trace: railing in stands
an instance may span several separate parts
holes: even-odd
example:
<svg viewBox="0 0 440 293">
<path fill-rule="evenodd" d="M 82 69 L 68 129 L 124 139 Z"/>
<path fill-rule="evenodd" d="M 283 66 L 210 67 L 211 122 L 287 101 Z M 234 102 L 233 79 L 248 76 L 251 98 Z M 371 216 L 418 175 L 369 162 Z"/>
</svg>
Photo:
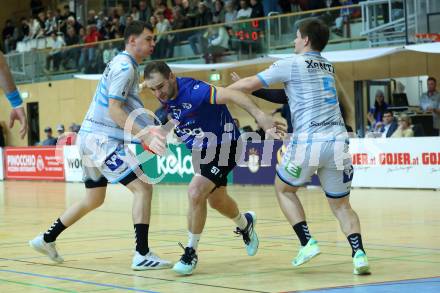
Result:
<svg viewBox="0 0 440 293">
<path fill-rule="evenodd" d="M 290 53 L 293 49 L 293 42 L 300 21 L 312 17 L 318 17 L 328 24 L 331 32 L 329 44 L 326 51 L 368 47 L 367 38 L 359 36 L 362 28 L 359 5 L 339 7 L 280 15 L 273 15 L 261 18 L 239 20 L 234 22 L 172 31 L 157 35 L 155 54 L 150 59 L 158 59 L 176 63 L 213 63 L 252 59 L 257 57 L 275 53 Z M 8 54 L 7 58 L 17 83 L 36 82 L 57 79 L 71 78 L 73 74 L 80 73 L 101 74 L 107 62 L 116 54 L 124 48 L 123 39 L 114 40 L 64 47 L 58 50 L 33 48 L 29 51 L 19 52 Z"/>
</svg>

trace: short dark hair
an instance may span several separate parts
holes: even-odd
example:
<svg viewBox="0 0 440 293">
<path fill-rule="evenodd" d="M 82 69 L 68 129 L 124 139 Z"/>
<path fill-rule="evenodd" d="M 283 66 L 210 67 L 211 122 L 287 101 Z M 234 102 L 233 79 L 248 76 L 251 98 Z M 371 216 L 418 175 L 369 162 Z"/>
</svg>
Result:
<svg viewBox="0 0 440 293">
<path fill-rule="evenodd" d="M 386 110 L 385 109 L 384 114 L 391 114 L 392 117 L 394 115 L 392 110 Z"/>
<path fill-rule="evenodd" d="M 429 77 L 428 77 L 427 81 L 431 81 L 430 80 L 434 82 L 435 83 L 437 83 L 436 78 L 435 78 L 431 76 Z"/>
<path fill-rule="evenodd" d="M 172 72 L 170 68 L 165 62 L 161 61 L 154 61 L 147 63 L 147 64 L 144 69 L 144 79 L 150 79 L 152 73 L 158 73 L 162 74 L 165 78 L 169 78 L 169 77 L 171 73 Z"/>
<path fill-rule="evenodd" d="M 320 52 L 324 49 L 328 42 L 329 38 L 329 29 L 327 25 L 321 20 L 316 18 L 307 19 L 302 21 L 299 25 L 299 30 L 302 38 L 308 37 L 311 43 L 311 48 Z"/>
<path fill-rule="evenodd" d="M 129 37 L 133 35 L 137 36 L 141 35 L 145 28 L 152 32 L 153 32 L 153 28 L 148 24 L 142 21 L 133 21 L 125 28 L 124 33 L 124 41 L 126 45 L 128 42 Z"/>
</svg>

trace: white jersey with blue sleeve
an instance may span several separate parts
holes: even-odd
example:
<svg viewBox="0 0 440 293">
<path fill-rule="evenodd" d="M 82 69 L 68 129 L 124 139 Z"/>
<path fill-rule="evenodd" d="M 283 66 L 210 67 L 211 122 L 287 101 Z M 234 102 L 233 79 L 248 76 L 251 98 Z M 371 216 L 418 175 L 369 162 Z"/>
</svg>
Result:
<svg viewBox="0 0 440 293">
<path fill-rule="evenodd" d="M 280 82 L 284 83 L 284 88 L 288 97 L 288 101 L 291 112 L 293 131 L 293 136 L 297 139 L 307 137 L 307 141 L 324 141 L 333 140 L 337 137 L 347 137 L 345 126 L 339 107 L 334 78 L 335 72 L 333 65 L 317 52 L 310 52 L 305 54 L 299 55 L 277 61 L 269 68 L 257 74 L 258 77 L 266 87 L 272 84 Z"/>
<path fill-rule="evenodd" d="M 124 51 L 113 58 L 108 64 L 101 78 L 90 106 L 82 125 L 80 134 L 91 133 L 104 136 L 113 139 L 124 141 L 124 130 L 112 120 L 109 114 L 109 99 L 115 99 L 123 102 L 123 108 L 128 114 L 137 109 L 144 109 L 144 106 L 139 97 L 139 84 L 138 65 L 134 59 L 128 53 Z M 135 123 L 142 127 L 155 124 L 145 111 L 142 115 L 137 116 Z M 128 143 L 133 142 L 139 142 L 132 138 L 130 134 L 125 134 L 125 138 L 129 138 Z"/>
</svg>

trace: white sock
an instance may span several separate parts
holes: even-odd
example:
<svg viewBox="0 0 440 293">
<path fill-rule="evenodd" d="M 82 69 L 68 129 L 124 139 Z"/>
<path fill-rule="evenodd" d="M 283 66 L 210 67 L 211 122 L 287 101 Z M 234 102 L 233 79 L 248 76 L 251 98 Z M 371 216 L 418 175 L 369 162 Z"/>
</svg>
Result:
<svg viewBox="0 0 440 293">
<path fill-rule="evenodd" d="M 241 213 L 239 213 L 237 217 L 233 218 L 233 220 L 239 229 L 242 230 L 246 229 L 248 222 L 245 216 Z"/>
<path fill-rule="evenodd" d="M 195 250 L 197 250 L 198 244 L 201 237 L 201 234 L 194 234 L 189 231 L 188 232 L 188 242 L 187 247 L 191 247 Z"/>
</svg>

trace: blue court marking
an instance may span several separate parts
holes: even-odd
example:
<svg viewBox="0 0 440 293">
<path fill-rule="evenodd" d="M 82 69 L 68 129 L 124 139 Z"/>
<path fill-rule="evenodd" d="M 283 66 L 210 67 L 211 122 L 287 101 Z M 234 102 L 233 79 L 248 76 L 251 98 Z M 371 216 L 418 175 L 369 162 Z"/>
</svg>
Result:
<svg viewBox="0 0 440 293">
<path fill-rule="evenodd" d="M 47 275 L 37 274 L 33 273 L 10 270 L 0 269 L 0 272 L 12 273 L 22 275 L 51 279 L 62 281 L 66 281 L 83 284 L 87 285 L 91 285 L 108 288 L 125 290 L 129 291 L 140 292 L 155 293 L 159 293 L 159 292 L 140 289 L 129 287 L 115 285 L 111 284 L 101 283 L 89 281 L 84 281 L 76 279 L 59 277 Z"/>
<path fill-rule="evenodd" d="M 394 281 L 374 284 L 356 285 L 332 288 L 326 288 L 314 290 L 300 291 L 293 291 L 296 292 L 319 293 L 345 293 L 349 292 L 364 293 L 410 293 L 415 292 L 432 293 L 436 293 L 440 292 L 440 277 L 435 277 L 433 278 L 429 278 L 409 280 L 399 281 Z"/>
</svg>

